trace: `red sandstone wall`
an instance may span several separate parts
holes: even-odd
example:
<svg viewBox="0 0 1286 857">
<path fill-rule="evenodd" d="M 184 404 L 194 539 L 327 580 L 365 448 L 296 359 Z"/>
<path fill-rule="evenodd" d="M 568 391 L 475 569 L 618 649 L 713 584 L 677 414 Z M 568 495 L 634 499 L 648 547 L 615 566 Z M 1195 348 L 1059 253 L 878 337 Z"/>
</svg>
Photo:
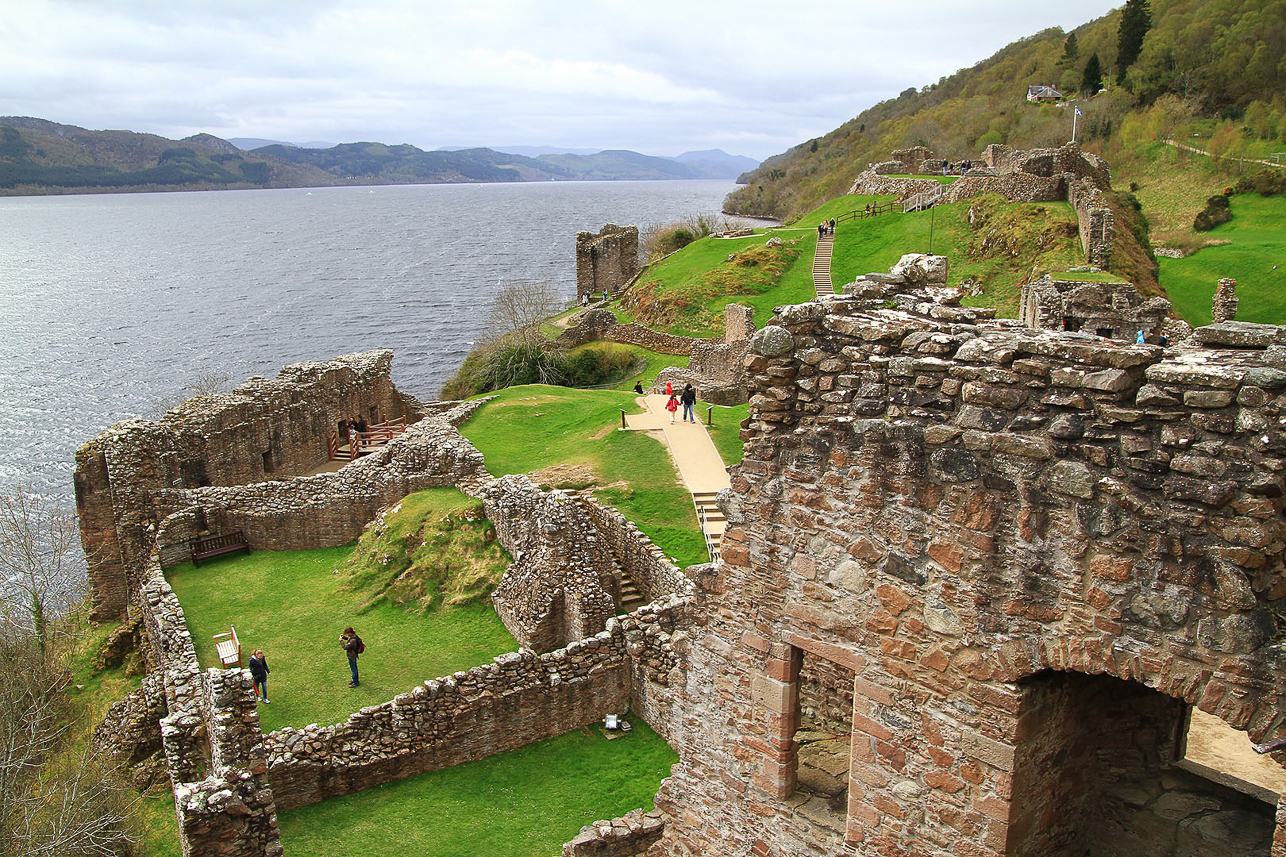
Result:
<svg viewBox="0 0 1286 857">
<path fill-rule="evenodd" d="M 1080 785 L 1035 776 L 1054 748 L 1026 741 L 1022 712 L 1043 708 L 1039 686 L 1021 681 L 1044 670 L 1111 675 L 1215 713 L 1257 739 L 1284 731 L 1280 693 L 1286 673 L 1271 643 L 1278 629 L 1271 613 L 1286 591 L 1280 470 L 1286 461 L 1286 351 L 1276 352 L 1274 328 L 1229 350 L 1218 345 L 1243 333 L 1210 334 L 1211 347 L 1162 357 L 1159 349 L 1057 334 L 941 323 L 895 311 L 861 312 L 854 303 L 789 308 L 776 326 L 755 333 L 747 363 L 753 377 L 747 453 L 724 508 L 730 519 L 711 607 L 677 712 L 682 762 L 657 798 L 667 820 L 665 854 L 813 853 L 996 857 L 1018 847 L 1037 826 L 1023 813 L 1019 785 L 1084 799 Z M 849 805 L 843 831 L 803 813 L 792 799 L 798 685 L 793 652 L 800 648 L 851 666 L 856 672 Z M 1130 735 L 1173 728 L 1173 701 L 1123 732 L 1077 733 L 1069 696 L 1045 716 L 1051 742 L 1101 763 Z M 727 724 L 712 734 L 693 725 Z"/>
</svg>

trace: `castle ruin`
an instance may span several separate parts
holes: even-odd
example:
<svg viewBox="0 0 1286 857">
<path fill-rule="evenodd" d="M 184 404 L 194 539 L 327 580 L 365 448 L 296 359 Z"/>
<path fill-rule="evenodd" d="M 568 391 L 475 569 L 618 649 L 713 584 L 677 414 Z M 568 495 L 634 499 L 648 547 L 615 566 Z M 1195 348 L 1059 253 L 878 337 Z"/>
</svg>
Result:
<svg viewBox="0 0 1286 857">
<path fill-rule="evenodd" d="M 638 227 L 633 225 L 624 227 L 609 223 L 604 225 L 598 233 L 583 231 L 576 234 L 576 273 L 578 302 L 593 299 L 595 295 L 606 293 L 613 294 L 623 289 L 632 281 L 638 270 Z"/>
</svg>

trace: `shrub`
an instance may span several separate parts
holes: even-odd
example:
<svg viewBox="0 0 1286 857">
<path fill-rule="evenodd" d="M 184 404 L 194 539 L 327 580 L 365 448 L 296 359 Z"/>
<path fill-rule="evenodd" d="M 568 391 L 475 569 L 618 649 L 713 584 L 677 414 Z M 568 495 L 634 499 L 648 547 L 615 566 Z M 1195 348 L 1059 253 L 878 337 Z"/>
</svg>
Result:
<svg viewBox="0 0 1286 857">
<path fill-rule="evenodd" d="M 712 214 L 691 215 L 676 222 L 665 224 L 656 224 L 646 227 L 641 234 L 639 248 L 640 259 L 645 263 L 655 261 L 680 249 L 703 237 L 726 230 L 730 227 L 729 221 L 720 215 Z"/>
<path fill-rule="evenodd" d="M 1201 232 L 1208 231 L 1220 224 L 1230 221 L 1233 216 L 1230 207 L 1229 199 L 1226 195 L 1218 194 L 1211 197 L 1207 200 L 1205 209 L 1196 215 L 1193 226 L 1194 230 Z"/>
</svg>

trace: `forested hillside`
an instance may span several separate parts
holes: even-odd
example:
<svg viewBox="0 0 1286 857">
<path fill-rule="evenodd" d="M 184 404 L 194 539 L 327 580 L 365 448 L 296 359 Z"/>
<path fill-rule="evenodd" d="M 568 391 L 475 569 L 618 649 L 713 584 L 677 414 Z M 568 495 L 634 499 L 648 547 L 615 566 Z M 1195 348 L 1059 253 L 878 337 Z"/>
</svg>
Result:
<svg viewBox="0 0 1286 857">
<path fill-rule="evenodd" d="M 1146 149 L 1161 137 L 1183 140 L 1220 158 L 1260 157 L 1285 148 L 1286 0 L 1131 0 L 1124 7 L 1068 33 L 1052 28 L 1010 45 L 975 66 L 872 106 L 835 130 L 770 159 L 743 178 L 747 185 L 730 195 L 725 207 L 731 212 L 789 219 L 845 191 L 867 163 L 885 160 L 892 149 L 922 144 L 951 159 L 972 158 L 993 141 L 1019 147 L 1059 145 L 1071 138 L 1074 107 L 1081 109 L 1076 138 L 1113 164 L 1118 178 L 1129 172 L 1136 158 L 1153 159 Z M 1033 84 L 1057 86 L 1067 99 L 1060 105 L 1027 103 L 1027 88 Z"/>
</svg>

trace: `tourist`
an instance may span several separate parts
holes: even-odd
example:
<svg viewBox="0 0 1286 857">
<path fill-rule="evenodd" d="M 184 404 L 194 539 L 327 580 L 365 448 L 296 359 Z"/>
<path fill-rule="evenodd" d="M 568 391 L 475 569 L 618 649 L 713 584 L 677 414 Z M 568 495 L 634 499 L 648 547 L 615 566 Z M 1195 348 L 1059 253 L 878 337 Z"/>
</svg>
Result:
<svg viewBox="0 0 1286 857">
<path fill-rule="evenodd" d="M 580 303 L 582 308 L 587 307 L 589 298 L 589 294 L 585 292 L 581 297 Z"/>
<path fill-rule="evenodd" d="M 609 299 L 609 291 L 606 289 L 604 289 L 602 299 L 603 303 L 606 304 Z"/>
<path fill-rule="evenodd" d="M 248 663 L 254 684 L 255 691 L 263 703 L 268 704 L 271 703 L 267 696 L 266 686 L 267 678 L 270 673 L 263 650 L 256 649 L 252 653 Z"/>
<path fill-rule="evenodd" d="M 836 224 L 835 218 L 832 217 L 829 222 L 829 231 L 832 236 L 835 234 Z"/>
<path fill-rule="evenodd" d="M 1136 344 L 1145 344 L 1146 341 L 1144 332 L 1141 328 L 1137 333 L 1136 340 Z"/>
<path fill-rule="evenodd" d="M 350 449 L 350 457 L 357 458 L 360 440 L 356 426 L 352 421 L 348 421 L 348 437 Z"/>
<path fill-rule="evenodd" d="M 635 384 L 633 389 L 635 394 L 643 395 L 644 391 L 641 384 L 641 380 Z"/>
<path fill-rule="evenodd" d="M 681 400 L 683 407 L 683 421 L 696 423 L 694 413 L 694 407 L 696 399 L 696 394 L 693 387 L 690 383 L 685 386 L 685 388 L 681 396 Z"/>
<path fill-rule="evenodd" d="M 665 387 L 665 396 L 670 397 L 674 396 L 672 383 L 669 381 L 667 381 Z"/>
<path fill-rule="evenodd" d="M 1164 333 L 1162 333 L 1159 338 L 1159 345 L 1164 348 L 1169 346 L 1170 342 L 1168 335 Z"/>
<path fill-rule="evenodd" d="M 364 650 L 364 643 L 351 626 L 345 628 L 340 638 L 340 644 L 347 654 L 351 673 L 351 681 L 348 687 L 356 687 L 360 685 L 357 658 Z"/>
<path fill-rule="evenodd" d="M 665 407 L 670 414 L 670 423 L 675 424 L 675 415 L 678 409 L 678 399 L 671 393 Z"/>
<path fill-rule="evenodd" d="M 368 425 L 366 421 L 363 417 L 359 416 L 354 422 L 356 428 L 360 435 L 368 432 Z"/>
</svg>

